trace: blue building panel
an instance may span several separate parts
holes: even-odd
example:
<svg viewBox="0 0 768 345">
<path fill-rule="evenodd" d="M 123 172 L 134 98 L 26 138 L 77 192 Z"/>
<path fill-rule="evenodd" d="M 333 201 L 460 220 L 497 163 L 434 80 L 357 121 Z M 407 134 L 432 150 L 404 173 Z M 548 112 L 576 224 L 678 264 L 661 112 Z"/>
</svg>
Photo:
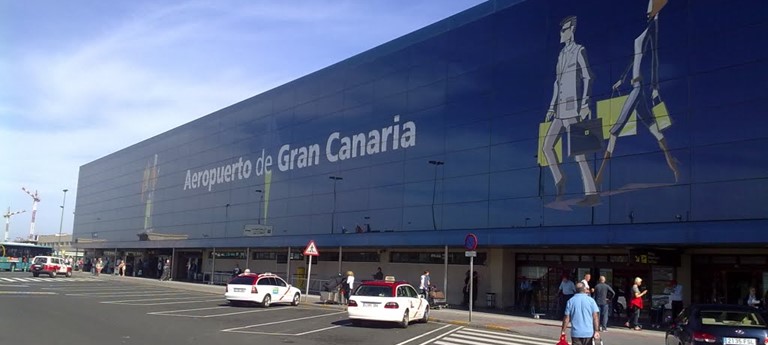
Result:
<svg viewBox="0 0 768 345">
<path fill-rule="evenodd" d="M 75 235 L 97 247 L 172 247 L 303 246 L 308 236 L 327 245 L 360 246 L 417 246 L 458 245 L 469 230 L 490 246 L 545 245 L 739 244 L 768 241 L 765 229 L 768 212 L 768 162 L 763 151 L 768 143 L 768 127 L 764 107 L 768 85 L 768 4 L 763 1 L 671 1 L 660 7 L 645 1 L 495 1 L 490 1 L 351 58 L 84 165 L 80 169 Z M 251 237 L 247 229 L 270 229 L 265 236 Z M 166 241 L 140 241 L 149 234 Z"/>
</svg>

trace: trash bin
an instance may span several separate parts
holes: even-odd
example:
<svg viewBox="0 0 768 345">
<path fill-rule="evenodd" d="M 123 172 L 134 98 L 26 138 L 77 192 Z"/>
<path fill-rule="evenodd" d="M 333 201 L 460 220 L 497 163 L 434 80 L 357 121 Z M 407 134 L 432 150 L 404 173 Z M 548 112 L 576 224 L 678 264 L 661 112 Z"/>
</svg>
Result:
<svg viewBox="0 0 768 345">
<path fill-rule="evenodd" d="M 486 303 L 488 308 L 495 308 L 496 294 L 494 293 L 486 293 Z"/>
</svg>

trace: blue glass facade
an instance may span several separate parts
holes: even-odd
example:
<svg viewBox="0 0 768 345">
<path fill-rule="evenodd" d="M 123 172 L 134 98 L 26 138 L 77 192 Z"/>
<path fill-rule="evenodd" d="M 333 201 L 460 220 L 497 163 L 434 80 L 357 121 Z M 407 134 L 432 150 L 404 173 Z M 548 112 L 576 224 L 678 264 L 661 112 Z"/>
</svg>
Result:
<svg viewBox="0 0 768 345">
<path fill-rule="evenodd" d="M 175 247 L 304 245 L 309 237 L 344 246 L 461 245 L 465 232 L 476 232 L 483 244 L 504 245 L 564 244 L 729 244 L 767 242 L 768 210 L 768 117 L 760 115 L 768 98 L 768 4 L 764 1 L 671 1 L 649 17 L 647 1 L 498 1 L 491 1 L 349 59 L 102 158 L 81 167 L 74 232 L 76 238 L 95 239 L 94 247 L 140 248 L 159 244 L 140 241 L 137 235 L 151 233 L 178 237 L 161 245 Z M 575 126 L 582 117 L 602 120 L 602 147 L 589 149 L 580 163 L 575 128 L 556 136 L 542 126 Z M 546 160 L 547 136 L 556 140 L 557 169 Z M 254 227 L 270 236 L 246 237 L 243 232 Z M 624 111 L 628 123 L 614 126 Z M 599 183 L 592 183 L 601 167 L 603 176 Z"/>
</svg>

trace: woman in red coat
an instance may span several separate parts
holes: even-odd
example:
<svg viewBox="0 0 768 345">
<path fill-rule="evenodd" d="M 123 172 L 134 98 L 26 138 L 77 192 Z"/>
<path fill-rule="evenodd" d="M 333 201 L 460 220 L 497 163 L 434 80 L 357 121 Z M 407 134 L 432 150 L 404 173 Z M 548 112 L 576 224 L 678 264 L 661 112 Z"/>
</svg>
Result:
<svg viewBox="0 0 768 345">
<path fill-rule="evenodd" d="M 641 330 L 639 323 L 639 319 L 640 313 L 643 307 L 643 297 L 647 292 L 647 290 L 640 292 L 640 286 L 643 280 L 639 277 L 634 278 L 634 283 L 631 289 L 631 297 L 629 303 L 629 307 L 631 311 L 629 319 L 624 325 L 637 331 Z"/>
</svg>

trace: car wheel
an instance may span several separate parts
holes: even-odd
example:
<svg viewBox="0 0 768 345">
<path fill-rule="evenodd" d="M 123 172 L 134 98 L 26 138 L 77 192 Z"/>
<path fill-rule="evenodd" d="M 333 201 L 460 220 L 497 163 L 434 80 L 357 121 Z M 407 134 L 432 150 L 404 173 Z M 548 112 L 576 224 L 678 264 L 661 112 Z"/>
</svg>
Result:
<svg viewBox="0 0 768 345">
<path fill-rule="evenodd" d="M 298 306 L 300 303 L 300 294 L 298 293 L 296 293 L 293 298 L 292 305 L 294 306 Z"/>
<path fill-rule="evenodd" d="M 267 294 L 264 298 L 262 302 L 262 306 L 266 308 L 268 308 L 270 306 L 271 302 L 271 296 Z"/>
<path fill-rule="evenodd" d="M 33 277 L 39 277 L 39 273 L 35 272 L 33 273 Z"/>
<path fill-rule="evenodd" d="M 409 312 L 410 311 L 406 310 L 403 315 L 403 317 L 399 325 L 402 328 L 407 328 L 409 324 Z"/>
<path fill-rule="evenodd" d="M 429 319 L 429 316 L 430 308 L 431 307 L 427 306 L 424 311 L 423 316 L 420 321 L 422 323 L 428 323 Z"/>
<path fill-rule="evenodd" d="M 67 277 L 71 277 L 72 276 L 72 272 L 70 271 L 68 271 L 65 276 Z"/>
<path fill-rule="evenodd" d="M 50 272 L 49 274 L 50 278 L 55 278 L 56 274 L 56 272 Z"/>
</svg>

